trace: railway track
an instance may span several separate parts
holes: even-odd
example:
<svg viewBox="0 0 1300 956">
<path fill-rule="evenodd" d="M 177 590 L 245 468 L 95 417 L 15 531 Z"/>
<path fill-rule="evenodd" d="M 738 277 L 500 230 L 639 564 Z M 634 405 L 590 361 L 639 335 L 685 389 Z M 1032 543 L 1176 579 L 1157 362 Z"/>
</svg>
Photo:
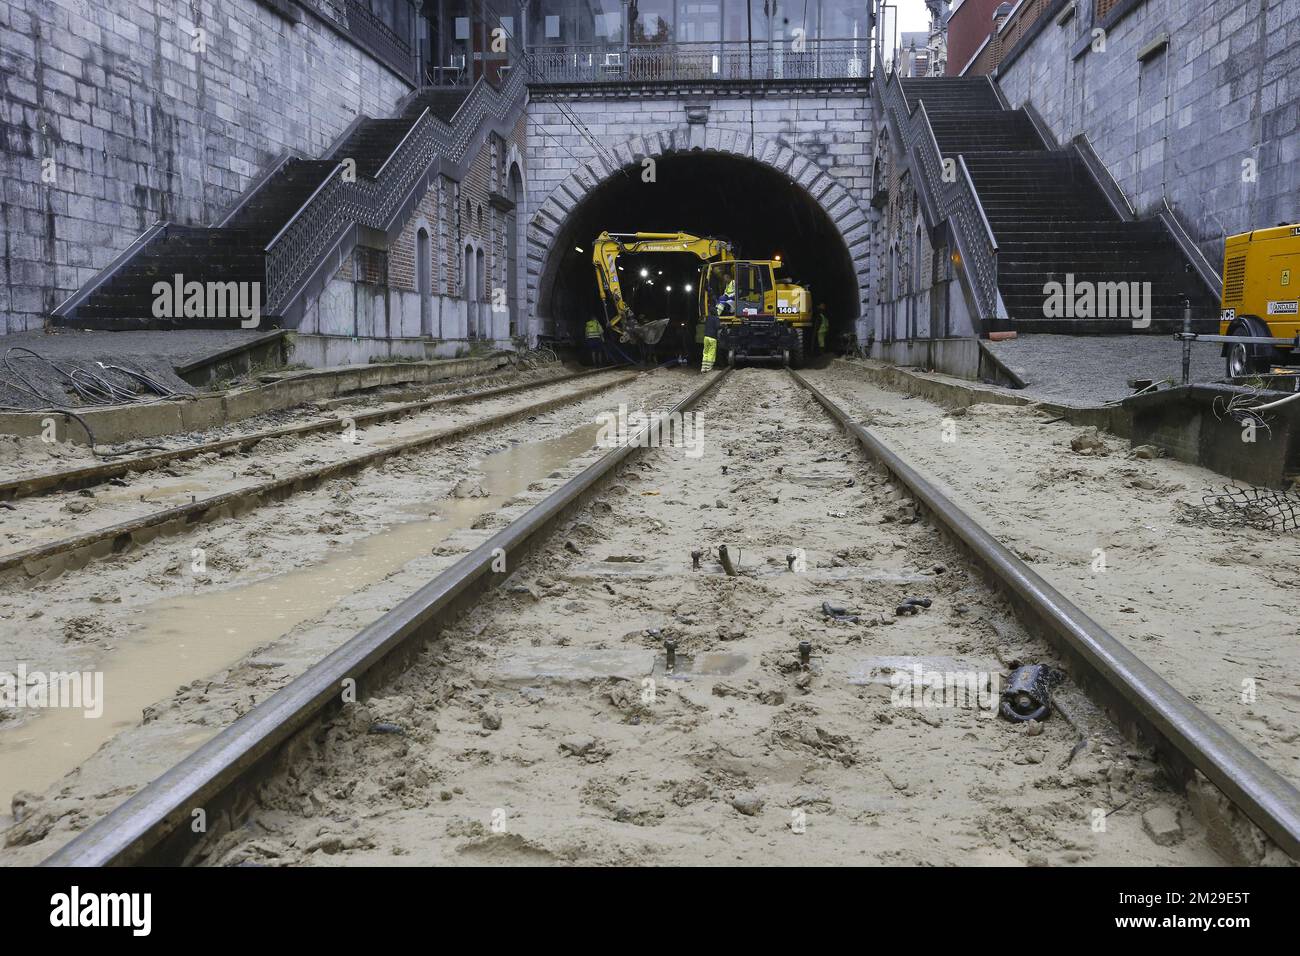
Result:
<svg viewBox="0 0 1300 956">
<path fill-rule="evenodd" d="M 287 426 L 246 431 L 229 437 L 183 445 L 174 448 L 120 457 L 88 465 L 0 479 L 0 502 L 94 487 L 136 473 L 143 473 L 209 454 L 223 455 L 247 451 L 266 441 L 340 431 L 349 422 L 353 428 L 364 428 L 378 423 L 396 421 L 419 412 L 523 392 L 545 386 L 609 373 L 610 368 L 578 372 L 571 372 L 510 384 L 479 389 L 472 382 L 435 385 L 422 390 L 430 393 L 468 386 L 468 390 L 458 394 L 394 402 L 381 408 L 352 415 L 335 415 Z M 360 396 L 347 396 L 327 404 L 346 405 L 365 400 Z"/>
<path fill-rule="evenodd" d="M 703 413 L 705 454 L 642 449 L 636 437 L 605 455 L 51 856 L 49 864 L 377 862 L 397 854 L 416 862 L 657 862 L 778 861 L 1216 863 L 1215 820 L 1205 820 L 1176 845 L 1158 845 L 1143 835 L 1142 811 L 1170 808 L 1190 822 L 1193 812 L 1176 790 L 1202 774 L 1288 854 L 1300 858 L 1300 794 L 1096 625 L 802 377 L 755 371 L 708 376 L 670 411 Z M 1058 714 L 1031 729 L 993 717 L 995 697 L 972 706 L 927 703 L 894 674 L 973 674 L 982 688 L 1020 663 L 1052 664 L 1069 675 L 1057 692 Z"/>
<path fill-rule="evenodd" d="M 127 460 L 11 480 L 0 488 L 0 496 L 25 498 L 21 520 L 9 537 L 19 545 L 0 544 L 0 574 L 23 569 L 32 577 L 112 553 L 162 534 L 182 532 L 199 522 L 256 508 L 341 476 L 350 475 L 392 458 L 526 418 L 630 382 L 638 373 L 602 371 L 569 374 L 454 396 L 407 402 L 376 410 L 265 430 Z M 501 408 L 439 424 L 438 413 L 496 402 Z M 251 467 L 227 475 L 229 458 L 278 445 L 272 453 L 259 455 Z M 116 481 L 130 490 L 99 493 L 108 506 L 88 510 L 97 497 L 86 489 Z M 149 474 L 181 462 L 190 462 L 189 470 L 156 477 Z M 522 405 L 504 400 L 530 392 L 543 397 Z M 305 454 L 299 443 L 311 437 L 322 441 Z M 54 539 L 23 546 L 25 540 L 43 535 Z M 156 507 L 163 498 L 182 502 Z M 137 472 L 142 473 L 128 484 L 123 478 Z"/>
</svg>

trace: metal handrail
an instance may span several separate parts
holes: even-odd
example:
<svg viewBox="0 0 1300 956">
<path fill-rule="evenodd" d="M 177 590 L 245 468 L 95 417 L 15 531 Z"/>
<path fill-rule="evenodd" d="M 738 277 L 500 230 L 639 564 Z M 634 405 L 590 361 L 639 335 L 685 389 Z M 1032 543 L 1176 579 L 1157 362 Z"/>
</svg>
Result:
<svg viewBox="0 0 1300 956">
<path fill-rule="evenodd" d="M 286 233 L 299 219 L 322 191 L 328 186 L 340 169 L 344 168 L 344 163 L 338 162 L 310 195 L 277 233 L 263 248 L 263 253 L 268 253 Z"/>
<path fill-rule="evenodd" d="M 860 37 L 803 39 L 789 38 L 751 43 L 728 41 L 676 41 L 628 43 L 595 43 L 531 45 L 525 57 L 525 66 L 534 83 L 575 83 L 688 79 L 745 80 L 820 79 L 862 79 L 869 72 L 870 40 Z"/>
<path fill-rule="evenodd" d="M 495 105 L 495 112 L 502 118 L 525 87 L 523 72 L 512 73 L 499 90 L 480 77 L 449 123 L 436 116 L 426 106 L 374 176 L 350 182 L 343 182 L 337 173 L 344 164 L 340 162 L 265 248 L 266 262 L 266 314 L 275 316 L 316 264 L 334 248 L 342 226 L 356 224 L 385 230 L 416 182 L 439 155 L 456 164 L 469 147 L 472 136 Z M 277 248 L 310 215 L 316 231 L 291 249 Z"/>
<path fill-rule="evenodd" d="M 417 118 L 402 139 L 388 156 L 375 174 L 373 178 L 377 180 L 381 177 L 395 156 L 402 151 L 411 137 L 430 112 L 430 108 L 426 107 Z"/>
<path fill-rule="evenodd" d="M 959 154 L 958 162 L 966 184 L 985 229 L 986 235 L 991 248 L 996 253 L 999 247 L 995 236 L 964 159 L 964 155 Z"/>
<path fill-rule="evenodd" d="M 943 183 L 941 173 L 943 156 L 923 102 L 919 102 L 915 108 L 908 108 L 900 74 L 895 71 L 886 72 L 882 64 L 876 63 L 873 78 L 886 114 L 891 117 L 900 138 L 901 151 L 909 158 L 919 190 L 927 208 L 933 211 L 938 220 L 948 222 L 956 237 L 972 292 L 984 318 L 1003 318 L 1005 310 L 997 286 L 997 242 L 963 157 L 957 156 L 962 174 L 954 183 Z"/>
</svg>

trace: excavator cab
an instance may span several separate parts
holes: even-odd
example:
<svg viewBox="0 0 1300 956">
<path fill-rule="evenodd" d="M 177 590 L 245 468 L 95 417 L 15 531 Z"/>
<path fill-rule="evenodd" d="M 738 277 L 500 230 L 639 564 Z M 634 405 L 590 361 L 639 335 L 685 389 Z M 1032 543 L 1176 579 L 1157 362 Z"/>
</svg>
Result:
<svg viewBox="0 0 1300 956">
<path fill-rule="evenodd" d="M 733 260 L 706 264 L 702 279 L 700 300 L 701 320 L 711 314 L 720 316 L 719 349 L 729 365 L 746 359 L 775 360 L 798 367 L 803 358 L 805 334 L 798 321 L 802 311 L 794 303 L 807 297 L 806 290 L 786 283 L 778 283 L 776 277 L 779 260 Z M 727 290 L 733 283 L 734 294 L 728 297 Z"/>
<path fill-rule="evenodd" d="M 771 260 L 735 260 L 731 243 L 721 238 L 696 236 L 686 233 L 602 233 L 594 240 L 592 258 L 608 328 L 620 337 L 620 341 L 654 345 L 660 340 L 669 322 L 668 317 L 645 322 L 633 315 L 619 276 L 621 255 L 656 253 L 688 253 L 703 262 L 699 276 L 697 322 L 720 316 L 719 347 L 730 363 L 746 358 L 775 359 L 797 367 L 802 362 L 805 342 L 811 326 L 808 290 L 794 284 L 777 280 L 777 270 L 783 266 L 779 257 Z"/>
<path fill-rule="evenodd" d="M 737 324 L 745 317 L 759 316 L 771 311 L 772 272 L 767 263 L 742 261 L 727 261 L 706 266 L 706 277 L 701 286 L 704 314 L 712 313 L 721 316 L 724 323 Z M 728 296 L 726 290 L 733 287 L 733 294 Z"/>
</svg>

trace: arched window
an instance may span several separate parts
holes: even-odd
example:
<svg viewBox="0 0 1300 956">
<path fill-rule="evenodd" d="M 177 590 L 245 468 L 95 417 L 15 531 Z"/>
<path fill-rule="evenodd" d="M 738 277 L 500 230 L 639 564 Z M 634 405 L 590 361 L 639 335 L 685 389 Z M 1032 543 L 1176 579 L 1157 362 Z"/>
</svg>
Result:
<svg viewBox="0 0 1300 956">
<path fill-rule="evenodd" d="M 432 337 L 432 245 L 429 230 L 421 226 L 417 233 L 416 242 L 416 268 L 417 290 L 420 302 L 421 336 Z"/>
<path fill-rule="evenodd" d="M 914 232 L 912 253 L 913 275 L 913 291 L 919 291 L 923 284 L 922 247 L 922 232 L 921 223 L 917 221 Z"/>
</svg>

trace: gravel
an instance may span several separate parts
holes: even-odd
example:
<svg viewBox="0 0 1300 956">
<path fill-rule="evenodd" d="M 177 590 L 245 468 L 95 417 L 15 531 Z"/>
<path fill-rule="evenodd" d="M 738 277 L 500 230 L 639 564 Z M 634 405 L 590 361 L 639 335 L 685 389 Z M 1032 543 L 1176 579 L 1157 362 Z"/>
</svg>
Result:
<svg viewBox="0 0 1300 956">
<path fill-rule="evenodd" d="M 1125 397 L 1134 391 L 1127 385 L 1130 379 L 1172 379 L 1176 384 L 1181 382 L 1182 345 L 1170 337 L 1158 335 L 1078 336 L 1041 334 L 1019 336 L 1013 340 L 983 343 L 1005 364 L 1019 375 L 1029 386 L 1016 394 L 1064 404 L 1090 406 Z M 1201 344 L 1192 346 L 1191 382 L 1215 381 L 1223 376 L 1223 361 L 1216 346 Z"/>
</svg>

